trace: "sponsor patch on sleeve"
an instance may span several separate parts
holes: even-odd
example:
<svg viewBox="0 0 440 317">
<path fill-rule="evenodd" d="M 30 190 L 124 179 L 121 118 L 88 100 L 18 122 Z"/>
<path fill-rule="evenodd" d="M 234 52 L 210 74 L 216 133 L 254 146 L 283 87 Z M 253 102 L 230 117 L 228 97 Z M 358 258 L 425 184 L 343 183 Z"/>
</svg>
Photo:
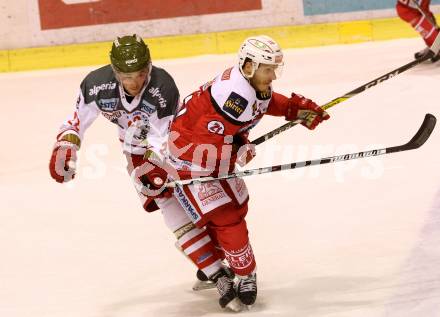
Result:
<svg viewBox="0 0 440 317">
<path fill-rule="evenodd" d="M 235 118 L 239 118 L 240 116 L 245 110 L 248 104 L 248 102 L 246 99 L 234 92 L 232 92 L 226 101 L 223 106 L 223 110 L 231 115 Z"/>
</svg>

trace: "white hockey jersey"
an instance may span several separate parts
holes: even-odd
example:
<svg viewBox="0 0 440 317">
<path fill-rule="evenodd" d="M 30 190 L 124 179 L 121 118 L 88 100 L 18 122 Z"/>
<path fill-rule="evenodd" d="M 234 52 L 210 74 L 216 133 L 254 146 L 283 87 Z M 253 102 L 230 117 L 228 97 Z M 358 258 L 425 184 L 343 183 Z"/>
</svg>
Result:
<svg viewBox="0 0 440 317">
<path fill-rule="evenodd" d="M 153 148 L 156 152 L 160 150 L 167 140 L 170 125 L 176 111 L 179 101 L 179 92 L 172 77 L 163 69 L 153 66 L 151 72 L 149 80 L 138 95 L 129 102 L 122 86 L 117 80 L 110 65 L 107 65 L 88 74 L 82 82 L 74 113 L 61 126 L 57 139 L 61 139 L 64 134 L 75 134 L 82 140 L 87 129 L 95 120 L 100 113 L 107 119 L 119 127 L 119 138 L 123 145 L 123 151 L 133 154 L 143 155 L 147 148 Z"/>
</svg>

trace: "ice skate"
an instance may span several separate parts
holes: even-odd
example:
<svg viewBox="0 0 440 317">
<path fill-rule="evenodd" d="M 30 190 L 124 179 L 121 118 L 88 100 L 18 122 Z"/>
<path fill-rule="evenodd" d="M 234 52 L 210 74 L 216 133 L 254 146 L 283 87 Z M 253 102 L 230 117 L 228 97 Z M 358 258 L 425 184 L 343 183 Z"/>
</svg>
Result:
<svg viewBox="0 0 440 317">
<path fill-rule="evenodd" d="M 430 59 L 432 63 L 434 63 L 438 61 L 439 59 L 440 61 L 440 53 L 438 53 L 438 54 L 434 56 L 431 58 Z"/>
<path fill-rule="evenodd" d="M 256 273 L 252 273 L 254 274 L 251 274 L 246 277 L 239 277 L 239 279 L 236 291 L 238 297 L 243 304 L 249 307 L 255 303 L 257 295 L 257 288 Z"/>
<path fill-rule="evenodd" d="M 234 279 L 229 276 L 226 270 L 223 268 L 215 274 L 210 278 L 215 283 L 218 292 L 220 296 L 219 303 L 221 307 L 237 312 L 241 311 L 243 309 L 243 305 L 237 297 L 237 294 L 235 290 L 234 283 Z"/>
<path fill-rule="evenodd" d="M 197 281 L 194 283 L 193 288 L 192 286 L 193 291 L 197 291 L 209 289 L 212 289 L 216 287 L 215 283 L 210 279 L 209 279 L 203 271 L 199 269 L 196 274 Z M 233 280 L 235 276 L 234 272 L 228 267 L 225 264 L 224 269 L 227 275 Z"/>
<path fill-rule="evenodd" d="M 192 288 L 193 291 L 198 291 L 207 289 L 211 289 L 216 287 L 215 283 L 207 277 L 205 273 L 199 269 L 196 274 L 197 279 Z"/>
<path fill-rule="evenodd" d="M 429 47 L 425 47 L 423 50 L 419 51 L 414 54 L 415 59 L 419 59 L 424 57 L 424 56 L 428 54 L 432 54 Z M 438 62 L 436 61 L 440 60 L 440 54 L 438 54 L 436 55 L 431 57 L 429 60 L 433 63 Z"/>
</svg>

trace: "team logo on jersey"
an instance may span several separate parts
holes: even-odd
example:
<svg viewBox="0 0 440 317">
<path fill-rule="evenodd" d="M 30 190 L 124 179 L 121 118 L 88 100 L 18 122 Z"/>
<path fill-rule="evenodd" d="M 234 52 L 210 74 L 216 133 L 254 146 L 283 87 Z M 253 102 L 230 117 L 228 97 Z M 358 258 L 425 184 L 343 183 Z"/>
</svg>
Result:
<svg viewBox="0 0 440 317">
<path fill-rule="evenodd" d="M 136 140 L 141 141 L 145 140 L 150 129 L 149 118 L 146 114 L 141 111 L 137 110 L 138 111 L 135 111 L 131 114 L 127 123 L 128 127 L 130 127 L 131 130 L 130 135 Z"/>
<path fill-rule="evenodd" d="M 234 92 L 232 92 L 229 96 L 224 105 L 223 106 L 223 110 L 228 113 L 232 115 L 233 117 L 238 118 L 243 113 L 246 108 L 248 104 L 248 102 L 246 99 Z"/>
<path fill-rule="evenodd" d="M 117 107 L 119 100 L 119 98 L 113 98 L 109 99 L 102 99 L 98 100 L 98 104 L 99 108 L 103 111 L 115 111 Z"/>
<path fill-rule="evenodd" d="M 146 100 L 142 100 L 142 104 L 140 108 L 142 111 L 148 113 L 150 116 L 156 109 L 156 107 L 147 101 Z"/>
<path fill-rule="evenodd" d="M 116 83 L 109 82 L 111 83 L 102 84 L 98 86 L 94 85 L 90 90 L 89 88 L 89 94 L 90 96 L 97 95 L 102 90 L 108 90 L 115 89 L 116 87 Z"/>
<path fill-rule="evenodd" d="M 208 122 L 207 128 L 209 132 L 222 135 L 224 132 L 225 128 L 223 123 L 219 121 L 215 120 Z"/>
</svg>

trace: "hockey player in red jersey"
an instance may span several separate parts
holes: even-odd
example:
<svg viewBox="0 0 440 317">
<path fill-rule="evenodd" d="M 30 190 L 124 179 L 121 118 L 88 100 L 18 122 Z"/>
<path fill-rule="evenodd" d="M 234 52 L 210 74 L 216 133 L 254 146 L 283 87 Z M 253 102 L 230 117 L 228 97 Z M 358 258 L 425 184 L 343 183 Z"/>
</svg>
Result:
<svg viewBox="0 0 440 317">
<path fill-rule="evenodd" d="M 171 76 L 164 70 L 152 65 L 149 48 L 138 35 L 117 38 L 113 43 L 110 55 L 111 64 L 93 71 L 85 77 L 81 84 L 75 110 L 72 116 L 63 123 L 59 131 L 53 148 L 49 166 L 50 174 L 55 181 L 62 183 L 70 181 L 74 178 L 76 169 L 75 162 L 85 132 L 100 114 L 118 127 L 120 142 L 128 163 L 128 171 L 136 181 L 138 177 L 152 190 L 137 186 L 138 193 L 145 211 L 153 211 L 160 207 L 167 227 L 175 234 L 179 246 L 192 262 L 207 276 L 211 276 L 223 266 L 206 228 L 197 228 L 183 211 L 176 199 L 170 192 L 159 192 L 154 190 L 155 185 L 163 183 L 168 175 L 148 162 L 155 161 L 163 155 L 162 150 L 168 139 L 169 127 L 179 104 L 179 92 Z M 143 171 L 142 175 L 137 175 L 139 169 Z"/>
<path fill-rule="evenodd" d="M 284 65 L 282 52 L 278 44 L 268 36 L 255 36 L 245 40 L 239 50 L 239 62 L 233 67 L 229 68 L 185 99 L 172 124 L 169 142 L 170 164 L 177 169 L 180 177 L 185 179 L 203 176 L 216 176 L 233 171 L 236 163 L 245 164 L 255 155 L 255 150 L 248 140 L 249 131 L 256 125 L 265 114 L 283 117 L 287 120 L 303 119 L 303 125 L 312 130 L 324 120 L 328 119 L 329 115 L 311 100 L 295 93 L 288 97 L 273 91 L 272 82 L 280 76 Z M 174 188 L 174 194 L 195 225 L 199 228 L 206 227 L 222 252 L 238 280 L 235 286 L 231 277 L 221 272 L 214 276 L 220 296 L 220 305 L 224 307 L 237 297 L 244 305 L 252 305 L 257 297 L 256 262 L 249 239 L 245 217 L 248 211 L 248 192 L 243 179 L 229 179 Z"/>
<path fill-rule="evenodd" d="M 411 25 L 422 37 L 427 47 L 419 52 L 415 53 L 415 58 L 417 59 L 429 53 L 429 48 L 433 45 L 436 40 L 440 41 L 438 38 L 440 31 L 435 18 L 429 7 L 431 0 L 398 0 L 396 4 L 396 9 L 399 17 Z M 433 63 L 440 59 L 440 53 L 430 58 Z"/>
</svg>

